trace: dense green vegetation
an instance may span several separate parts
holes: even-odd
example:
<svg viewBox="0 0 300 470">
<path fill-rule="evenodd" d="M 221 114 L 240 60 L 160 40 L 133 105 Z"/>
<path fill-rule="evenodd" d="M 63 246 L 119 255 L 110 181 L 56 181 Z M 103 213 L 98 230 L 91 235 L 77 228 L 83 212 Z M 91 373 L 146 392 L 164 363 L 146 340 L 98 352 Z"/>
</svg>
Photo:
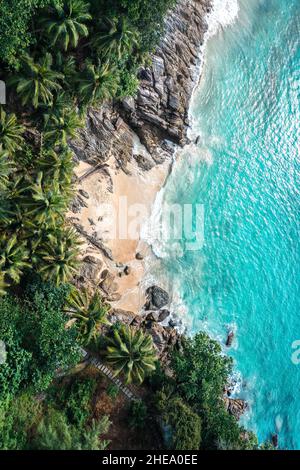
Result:
<svg viewBox="0 0 300 470">
<path fill-rule="evenodd" d="M 141 384 L 152 373 L 150 389 L 155 395 L 155 400 L 133 402 L 129 412 L 129 431 L 142 429 L 148 419 L 150 430 L 158 416 L 167 436 L 162 444 L 173 449 L 221 448 L 250 448 L 256 445 L 255 439 L 242 440 L 240 426 L 225 410 L 222 400 L 223 390 L 231 369 L 230 361 L 221 355 L 219 346 L 204 335 L 197 335 L 194 340 L 187 340 L 182 351 L 175 351 L 171 365 L 173 377 L 168 377 L 158 368 L 152 338 L 141 330 L 121 325 L 110 326 L 107 317 L 110 308 L 97 291 L 77 290 L 71 284 L 79 266 L 80 242 L 75 232 L 65 221 L 65 214 L 74 195 L 73 178 L 74 163 L 69 140 L 76 137 L 77 129 L 83 125 L 88 106 L 99 106 L 106 100 L 116 100 L 135 93 L 138 85 L 138 68 L 149 60 L 149 54 L 161 36 L 164 15 L 176 0 L 26 0 L 3 0 L 0 4 L 0 77 L 8 86 L 8 105 L 0 107 L 0 339 L 6 344 L 7 361 L 0 365 L 0 449 L 105 449 L 109 443 L 102 436 L 108 432 L 109 420 L 105 413 L 94 420 L 92 403 L 97 385 L 93 378 L 82 379 L 74 373 L 60 381 L 56 375 L 72 370 L 80 359 L 80 345 L 99 353 L 125 382 Z M 107 396 L 114 402 L 119 392 L 112 384 L 107 390 Z"/>
<path fill-rule="evenodd" d="M 12 398 L 19 392 L 30 389 L 38 393 L 47 389 L 53 379 L 56 372 L 59 368 L 63 369 L 75 366 L 80 357 L 79 351 L 76 341 L 76 327 L 65 328 L 66 319 L 62 309 L 69 289 L 63 285 L 57 288 L 53 285 L 35 279 L 31 283 L 25 286 L 21 299 L 8 295 L 1 300 L 0 309 L 0 337 L 7 347 L 7 360 L 0 368 L 0 403 Z"/>
<path fill-rule="evenodd" d="M 235 418 L 226 411 L 223 399 L 224 390 L 228 382 L 228 378 L 232 368 L 232 362 L 230 358 L 221 354 L 221 347 L 216 341 L 212 340 L 204 333 L 199 333 L 192 339 L 184 339 L 183 351 L 174 351 L 171 363 L 172 378 L 166 376 L 158 371 L 151 385 L 157 390 L 155 407 L 165 423 L 170 428 L 166 438 L 171 448 L 184 449 L 194 449 L 198 448 L 209 449 L 252 449 L 257 447 L 257 438 L 249 432 L 247 440 L 243 438 L 243 430 L 239 425 Z"/>
<path fill-rule="evenodd" d="M 0 450 L 25 450 L 32 449 L 53 450 L 104 450 L 110 442 L 100 437 L 108 431 L 110 423 L 107 415 L 96 421 L 90 418 L 92 414 L 91 403 L 95 383 L 89 379 L 83 380 L 75 376 L 74 380 L 65 384 L 57 382 L 49 392 L 49 398 L 42 397 L 38 398 L 27 392 L 23 392 L 15 399 L 7 402 L 0 407 Z"/>
</svg>

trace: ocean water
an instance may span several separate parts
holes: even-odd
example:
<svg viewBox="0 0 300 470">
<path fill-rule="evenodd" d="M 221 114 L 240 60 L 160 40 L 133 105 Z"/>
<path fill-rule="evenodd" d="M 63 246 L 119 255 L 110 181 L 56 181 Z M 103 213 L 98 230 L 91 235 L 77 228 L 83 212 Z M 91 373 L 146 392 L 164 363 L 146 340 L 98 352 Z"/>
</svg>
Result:
<svg viewBox="0 0 300 470">
<path fill-rule="evenodd" d="M 229 330 L 234 330 L 235 338 L 231 348 L 223 350 L 235 359 L 236 393 L 249 401 L 251 407 L 242 420 L 245 426 L 257 432 L 260 441 L 268 440 L 273 432 L 279 433 L 280 448 L 300 449 L 300 366 L 292 362 L 292 342 L 300 339 L 299 244 L 299 190 L 300 54 L 300 0 L 238 0 L 217 2 L 224 11 L 216 13 L 210 35 L 207 41 L 201 82 L 195 91 L 191 108 L 192 126 L 189 137 L 198 141 L 178 152 L 172 173 L 158 197 L 157 204 L 170 203 L 204 205 L 204 245 L 199 251 L 190 251 L 186 240 L 152 242 L 159 261 L 154 269 L 173 291 L 173 309 L 191 334 L 204 329 L 224 344 Z"/>
</svg>

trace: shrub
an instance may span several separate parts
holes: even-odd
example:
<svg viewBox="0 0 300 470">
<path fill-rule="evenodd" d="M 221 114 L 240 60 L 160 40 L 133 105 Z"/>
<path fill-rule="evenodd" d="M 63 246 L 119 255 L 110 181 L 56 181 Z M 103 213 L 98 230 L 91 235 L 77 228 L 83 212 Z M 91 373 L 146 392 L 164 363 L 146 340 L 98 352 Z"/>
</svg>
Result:
<svg viewBox="0 0 300 470">
<path fill-rule="evenodd" d="M 92 422 L 91 426 L 84 428 L 75 426 L 69 423 L 65 415 L 60 411 L 52 409 L 49 409 L 38 426 L 36 435 L 33 444 L 33 449 L 46 450 L 104 450 L 107 446 L 109 442 L 105 440 L 99 440 L 101 434 L 105 434 L 108 430 L 110 424 L 108 419 L 105 415 L 99 423 Z"/>
<path fill-rule="evenodd" d="M 66 384 L 59 383 L 52 387 L 50 403 L 64 410 L 67 417 L 71 424 L 81 427 L 85 425 L 91 414 L 91 403 L 96 387 L 97 383 L 94 378 L 86 377 L 81 377 L 75 376 Z"/>
<path fill-rule="evenodd" d="M 51 4 L 54 0 L 2 0 L 0 6 L 0 60 L 9 64 L 15 67 L 18 65 L 18 58 L 33 40 L 33 37 L 30 31 L 31 21 L 38 8 Z M 58 4 L 60 0 L 56 0 Z"/>
<path fill-rule="evenodd" d="M 75 365 L 80 357 L 76 341 L 76 332 L 73 327 L 65 329 L 66 318 L 62 311 L 61 299 L 65 300 L 66 292 L 66 287 L 56 288 L 51 284 L 44 285 L 39 282 L 29 289 L 25 298 L 20 301 L 10 296 L 5 297 L 0 300 L 0 338 L 6 344 L 7 356 L 6 363 L 0 366 L 0 396 L 2 401 L 12 398 L 20 391 L 30 387 L 37 391 L 45 390 L 52 380 L 58 368 L 66 368 Z"/>
<path fill-rule="evenodd" d="M 242 439 L 241 434 L 243 430 L 239 425 L 235 418 L 226 411 L 223 399 L 224 388 L 227 384 L 232 367 L 232 359 L 222 354 L 220 344 L 213 340 L 205 333 L 197 333 L 192 339 L 185 339 L 183 347 L 183 351 L 174 353 L 171 366 L 174 372 L 174 381 L 173 385 L 176 392 L 192 410 L 200 416 L 202 423 L 202 447 L 206 449 L 218 448 L 235 449 L 253 448 L 258 443 L 253 435 L 249 434 L 250 438 L 248 441 Z"/>
<path fill-rule="evenodd" d="M 21 450 L 28 447 L 28 436 L 35 427 L 40 419 L 42 411 L 42 404 L 29 393 L 22 393 L 19 397 L 0 406 L 0 450 Z"/>
<path fill-rule="evenodd" d="M 147 407 L 144 401 L 140 400 L 135 400 L 131 402 L 131 403 L 129 411 L 129 426 L 133 428 L 138 430 L 143 428 L 145 425 L 145 421 L 147 417 L 148 413 L 147 411 Z"/>
<path fill-rule="evenodd" d="M 163 424 L 168 426 L 170 438 L 169 437 L 168 448 L 175 450 L 199 450 L 201 439 L 201 418 L 178 396 L 169 399 L 161 392 L 160 397 L 159 410 Z"/>
<path fill-rule="evenodd" d="M 107 388 L 107 395 L 113 400 L 114 400 L 118 397 L 119 393 L 119 387 L 116 385 L 112 383 L 110 383 Z"/>
</svg>

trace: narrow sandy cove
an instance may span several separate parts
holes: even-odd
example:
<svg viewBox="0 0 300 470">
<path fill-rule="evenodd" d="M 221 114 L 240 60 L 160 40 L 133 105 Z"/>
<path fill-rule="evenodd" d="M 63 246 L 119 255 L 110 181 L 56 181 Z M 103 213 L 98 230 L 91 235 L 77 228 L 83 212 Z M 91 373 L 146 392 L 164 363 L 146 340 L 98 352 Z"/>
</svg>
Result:
<svg viewBox="0 0 300 470">
<path fill-rule="evenodd" d="M 85 202 L 78 215 L 70 211 L 69 216 L 72 220 L 77 220 L 89 236 L 96 236 L 111 253 L 113 260 L 109 259 L 102 251 L 93 246 L 83 237 L 84 243 L 82 249 L 83 256 L 91 255 L 99 260 L 103 265 L 102 269 L 108 269 L 115 277 L 116 289 L 118 300 L 110 303 L 116 308 L 138 313 L 145 302 L 142 280 L 145 272 L 145 261 L 136 258 L 136 254 L 140 253 L 144 258 L 149 254 L 151 249 L 147 243 L 141 239 L 141 229 L 143 222 L 150 217 L 152 208 L 157 194 L 163 185 L 169 172 L 170 160 L 166 159 L 163 164 L 157 165 L 147 171 L 139 167 L 134 159 L 127 165 L 127 173 L 115 167 L 114 161 L 108 161 L 105 168 L 95 172 L 83 179 L 77 186 L 79 193 L 89 197 L 80 197 Z M 92 168 L 88 163 L 81 162 L 76 169 L 77 178 L 80 178 Z M 124 274 L 125 267 L 129 267 L 126 270 L 128 274 Z M 141 217 L 141 211 L 145 215 Z"/>
</svg>

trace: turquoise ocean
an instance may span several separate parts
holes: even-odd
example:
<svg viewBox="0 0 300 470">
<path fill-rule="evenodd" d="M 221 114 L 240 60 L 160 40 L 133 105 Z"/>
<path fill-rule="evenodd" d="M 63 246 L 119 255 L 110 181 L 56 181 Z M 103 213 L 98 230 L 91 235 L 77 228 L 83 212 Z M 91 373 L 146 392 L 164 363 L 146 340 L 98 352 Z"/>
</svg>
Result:
<svg viewBox="0 0 300 470">
<path fill-rule="evenodd" d="M 192 140 L 198 137 L 197 143 L 188 145 L 177 154 L 172 173 L 158 198 L 158 203 L 204 204 L 204 244 L 202 250 L 190 251 L 184 239 L 175 243 L 168 241 L 153 243 L 153 247 L 160 260 L 155 275 L 168 280 L 174 294 L 173 307 L 190 334 L 204 329 L 224 345 L 229 330 L 234 330 L 235 337 L 232 347 L 223 350 L 234 358 L 235 394 L 248 400 L 250 407 L 243 419 L 243 424 L 248 428 L 256 431 L 261 442 L 278 432 L 280 448 L 300 449 L 300 366 L 292 362 L 292 343 L 300 338 L 300 294 L 299 290 L 300 256 L 299 196 L 300 182 L 299 166 L 300 78 L 300 0 L 240 0 L 227 3 L 234 13 L 238 4 L 238 13 L 235 18 L 226 18 L 226 7 L 215 20 L 214 29 L 207 41 L 201 80 L 194 93 L 190 113 L 192 123 L 190 134 Z"/>
</svg>

